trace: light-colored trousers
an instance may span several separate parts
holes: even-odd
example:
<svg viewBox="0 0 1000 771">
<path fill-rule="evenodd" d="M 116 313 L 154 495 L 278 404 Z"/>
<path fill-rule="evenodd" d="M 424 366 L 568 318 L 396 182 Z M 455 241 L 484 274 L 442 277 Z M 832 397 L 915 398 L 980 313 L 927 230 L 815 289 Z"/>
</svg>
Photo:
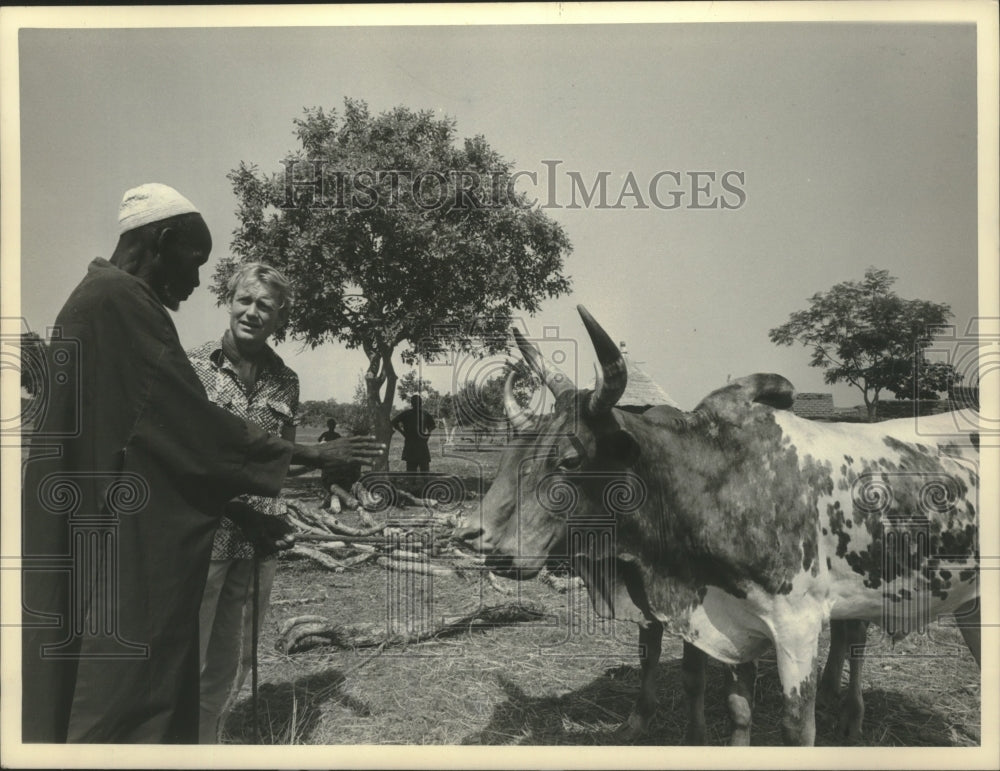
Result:
<svg viewBox="0 0 1000 771">
<path fill-rule="evenodd" d="M 253 560 L 249 559 L 211 560 L 200 612 L 200 708 L 199 743 L 218 744 L 222 720 L 240 690 L 251 667 L 253 606 Z M 269 600 L 278 560 L 260 561 L 259 585 L 260 601 L 258 608 L 258 635 L 269 605 Z"/>
</svg>

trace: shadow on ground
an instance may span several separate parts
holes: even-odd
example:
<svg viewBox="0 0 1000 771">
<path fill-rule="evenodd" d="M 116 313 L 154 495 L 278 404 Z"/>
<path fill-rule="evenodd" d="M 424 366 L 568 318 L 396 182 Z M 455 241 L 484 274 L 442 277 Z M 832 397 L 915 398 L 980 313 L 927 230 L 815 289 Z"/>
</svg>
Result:
<svg viewBox="0 0 1000 771">
<path fill-rule="evenodd" d="M 497 676 L 498 684 L 508 699 L 496 708 L 489 722 L 483 729 L 465 737 L 461 744 L 579 745 L 614 745 L 623 743 L 616 729 L 629 715 L 639 689 L 639 671 L 637 667 L 621 666 L 607 670 L 600 676 L 582 688 L 557 696 L 532 697 L 510 678 L 502 674 Z M 666 704 L 669 713 L 678 719 L 670 721 L 656 720 L 650 735 L 629 744 L 683 744 L 684 725 L 681 714 L 672 714 L 683 707 L 678 697 L 676 704 Z M 660 682 L 680 682 L 680 660 L 662 663 Z M 660 693 L 661 714 L 666 702 L 676 701 Z"/>
<path fill-rule="evenodd" d="M 314 732 L 323 718 L 324 705 L 336 703 L 363 717 L 371 715 L 370 706 L 343 691 L 346 677 L 338 670 L 332 669 L 299 678 L 292 682 L 260 684 L 258 695 L 258 710 L 260 730 L 260 744 L 310 744 Z M 256 738 L 251 697 L 238 701 L 226 720 L 223 734 L 224 740 L 231 743 L 250 744 L 258 743 Z"/>
<path fill-rule="evenodd" d="M 582 688 L 557 696 L 531 697 L 518 682 L 503 674 L 497 676 L 498 685 L 506 695 L 506 701 L 496 707 L 486 727 L 463 738 L 462 744 L 573 745 L 606 745 L 683 746 L 687 719 L 684 696 L 680 689 L 681 667 L 679 659 L 661 663 L 658 692 L 659 706 L 646 735 L 633 741 L 624 742 L 615 729 L 628 716 L 639 690 L 639 667 L 622 666 L 610 669 Z M 945 715 L 926 702 L 898 692 L 875 689 L 865 691 L 866 715 L 861 746 L 949 746 L 978 744 L 978 739 L 963 726 L 950 725 Z M 778 746 L 782 744 L 780 725 L 782 698 L 773 661 L 761 665 L 755 690 L 752 746 Z M 706 694 L 707 745 L 716 746 L 727 745 L 730 728 L 725 707 L 725 671 L 715 662 L 709 666 Z M 816 713 L 816 746 L 844 746 L 846 742 L 837 733 L 837 705 L 818 705 Z"/>
</svg>

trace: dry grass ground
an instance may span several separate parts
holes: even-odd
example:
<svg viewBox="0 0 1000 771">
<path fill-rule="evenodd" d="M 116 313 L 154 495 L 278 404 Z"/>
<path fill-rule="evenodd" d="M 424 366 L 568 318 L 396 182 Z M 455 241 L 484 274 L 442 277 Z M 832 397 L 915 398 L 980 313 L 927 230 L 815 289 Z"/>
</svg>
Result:
<svg viewBox="0 0 1000 771">
<path fill-rule="evenodd" d="M 304 560 L 282 559 L 272 597 L 275 601 L 318 598 L 313 604 L 275 607 L 261 639 L 260 708 L 263 742 L 285 744 L 609 745 L 621 743 L 613 732 L 630 711 L 639 686 L 636 626 L 594 619 L 582 592 L 560 593 L 539 581 L 499 583 L 512 593 L 506 595 L 480 577 L 422 576 L 392 573 L 370 564 L 334 574 Z M 980 673 L 955 628 L 945 622 L 892 646 L 872 627 L 864 678 L 866 707 L 863 744 L 871 746 L 968 746 L 980 743 Z M 277 624 L 303 613 L 324 616 L 335 624 L 434 627 L 478 608 L 520 601 L 544 607 L 550 615 L 540 622 L 470 629 L 467 633 L 403 648 L 344 650 L 327 646 L 287 655 L 276 652 Z M 665 637 L 659 684 L 660 706 L 647 736 L 636 744 L 682 745 L 686 717 L 680 685 L 681 641 Z M 780 690 L 773 658 L 760 661 L 754 706 L 753 745 L 780 745 Z M 724 745 L 728 733 L 721 664 L 710 665 L 706 706 L 709 744 Z M 431 470 L 471 479 L 480 473 L 490 480 L 496 468 L 497 452 L 462 452 L 458 458 L 442 458 L 439 447 Z M 253 742 L 248 682 L 225 726 L 227 742 Z M 824 706 L 817 710 L 817 745 L 837 745 L 835 711 Z M 308 477 L 295 482 L 301 495 L 312 482 Z M 825 658 L 828 639 L 824 634 L 820 654 Z"/>
</svg>

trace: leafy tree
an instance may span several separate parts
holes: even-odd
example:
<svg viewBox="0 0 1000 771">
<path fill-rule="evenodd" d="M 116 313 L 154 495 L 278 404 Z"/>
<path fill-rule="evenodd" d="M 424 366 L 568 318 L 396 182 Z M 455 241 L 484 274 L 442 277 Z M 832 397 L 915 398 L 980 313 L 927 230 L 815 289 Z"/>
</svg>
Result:
<svg viewBox="0 0 1000 771">
<path fill-rule="evenodd" d="M 298 417 L 300 423 L 304 425 L 320 426 L 325 425 L 326 420 L 336 416 L 337 403 L 335 399 L 322 400 L 308 400 L 301 402 L 299 406 Z"/>
<path fill-rule="evenodd" d="M 920 300 L 905 300 L 890 289 L 897 280 L 884 270 L 869 267 L 862 282 L 848 281 L 837 284 L 826 292 L 812 295 L 809 309 L 792 313 L 787 323 L 770 330 L 769 337 L 775 344 L 788 345 L 798 342 L 812 349 L 810 365 L 824 369 L 824 381 L 829 384 L 845 382 L 859 389 L 863 396 L 869 421 L 876 420 L 880 394 L 885 390 L 916 398 L 937 398 L 937 393 L 962 379 L 950 364 L 927 362 L 926 354 L 934 327 L 942 327 L 952 316 L 949 305 Z"/>
<path fill-rule="evenodd" d="M 449 392 L 440 396 L 436 414 L 447 421 L 455 420 L 455 403 L 453 394 Z"/>
<path fill-rule="evenodd" d="M 917 358 L 917 369 L 906 372 L 898 383 L 890 389 L 897 399 L 909 399 L 936 400 L 940 398 L 940 393 L 946 392 L 952 387 L 960 383 L 963 377 L 952 365 L 942 362 L 930 362 L 922 355 Z"/>
<path fill-rule="evenodd" d="M 422 396 L 423 408 L 433 415 L 440 414 L 441 396 L 439 391 L 430 384 L 430 382 L 418 376 L 416 370 L 410 370 L 398 380 L 397 389 L 400 400 L 407 404 L 413 394 L 418 394 Z"/>
<path fill-rule="evenodd" d="M 411 365 L 419 356 L 428 362 L 448 352 L 505 351 L 511 317 L 516 309 L 534 314 L 543 300 L 563 294 L 571 285 L 561 269 L 571 246 L 561 227 L 514 189 L 513 165 L 492 149 L 481 135 L 457 144 L 454 120 L 399 106 L 376 117 L 362 100 L 345 99 L 343 112 L 310 107 L 294 123 L 299 147 L 285 158 L 283 172 L 266 174 L 244 161 L 228 175 L 238 200 L 238 224 L 232 245 L 233 258 L 222 260 L 213 279 L 217 295 L 239 261 L 260 261 L 279 267 L 297 287 L 297 301 L 291 311 L 288 333 L 314 347 L 333 340 L 364 351 L 369 363 L 365 376 L 366 395 L 376 437 L 388 444 L 391 440 L 390 418 L 397 382 L 394 355 Z"/>
<path fill-rule="evenodd" d="M 506 365 L 501 373 L 483 382 L 466 382 L 454 396 L 454 410 L 457 423 L 473 432 L 477 451 L 482 439 L 501 427 L 510 430 L 504 405 L 504 387 L 509 371 L 510 365 Z M 514 365 L 518 374 L 514 379 L 513 390 L 515 399 L 521 408 L 527 406 L 530 401 L 533 384 L 532 378 L 528 376 L 522 365 Z"/>
<path fill-rule="evenodd" d="M 339 425 L 343 426 L 342 435 L 365 434 L 372 432 L 372 421 L 368 401 L 365 377 L 359 376 L 356 383 L 352 401 L 341 405 L 337 417 Z"/>
<path fill-rule="evenodd" d="M 368 415 L 367 394 L 363 377 L 359 377 L 351 402 L 339 402 L 335 399 L 321 400 L 308 400 L 300 403 L 298 416 L 301 424 L 316 426 L 325 426 L 327 420 L 331 418 L 337 420 L 338 432 L 345 437 L 356 433 L 366 434 L 371 432 L 371 422 Z"/>
</svg>

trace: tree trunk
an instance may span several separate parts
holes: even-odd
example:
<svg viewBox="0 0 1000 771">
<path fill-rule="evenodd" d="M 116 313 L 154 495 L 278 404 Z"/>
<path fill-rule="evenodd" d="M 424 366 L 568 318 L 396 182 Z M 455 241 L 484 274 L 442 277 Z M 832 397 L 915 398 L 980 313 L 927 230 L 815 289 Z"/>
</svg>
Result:
<svg viewBox="0 0 1000 771">
<path fill-rule="evenodd" d="M 377 440 L 385 444 L 387 449 L 385 455 L 373 465 L 373 470 L 378 471 L 388 471 L 388 460 L 390 456 L 392 436 L 393 432 L 390 424 L 391 412 L 391 405 L 385 405 L 379 402 L 373 412 L 373 424 L 374 434 Z"/>
<path fill-rule="evenodd" d="M 877 422 L 878 402 L 878 396 L 877 394 L 870 398 L 865 393 L 865 404 L 867 412 L 867 420 L 871 423 Z"/>
<path fill-rule="evenodd" d="M 385 444 L 387 449 L 385 455 L 373 464 L 373 471 L 387 471 L 393 431 L 390 422 L 396 385 L 398 379 L 391 361 L 391 351 L 380 351 L 372 349 L 365 349 L 369 356 L 369 367 L 365 376 L 369 415 L 374 435 L 377 440 Z"/>
</svg>

